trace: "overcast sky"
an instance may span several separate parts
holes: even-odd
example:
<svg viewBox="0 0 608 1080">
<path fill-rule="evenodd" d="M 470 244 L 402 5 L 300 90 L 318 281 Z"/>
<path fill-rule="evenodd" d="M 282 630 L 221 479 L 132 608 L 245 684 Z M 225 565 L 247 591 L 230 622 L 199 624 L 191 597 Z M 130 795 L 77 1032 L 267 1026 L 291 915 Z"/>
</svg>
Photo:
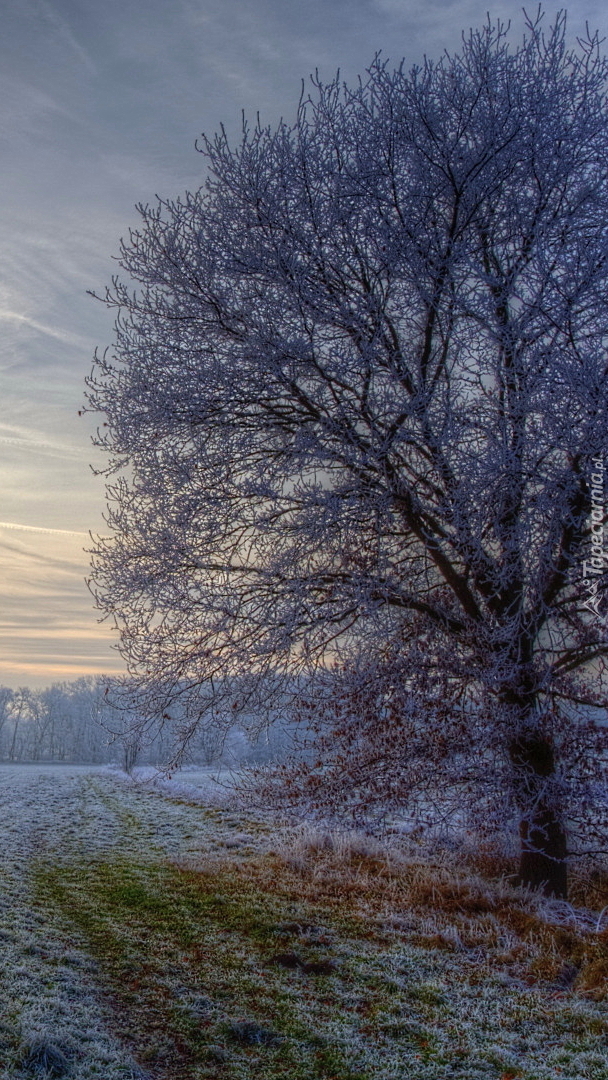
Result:
<svg viewBox="0 0 608 1080">
<path fill-rule="evenodd" d="M 89 467 L 101 463 L 90 444 L 91 420 L 78 417 L 93 350 L 112 341 L 111 315 L 87 295 L 87 289 L 101 290 L 114 271 L 118 239 L 135 222 L 134 203 L 196 187 L 203 181 L 202 162 L 193 145 L 199 132 L 213 133 L 221 122 L 236 132 L 242 109 L 269 122 L 293 116 L 302 80 L 317 67 L 322 77 L 331 78 L 338 67 L 348 81 L 364 70 L 378 49 L 397 63 L 404 55 L 409 64 L 458 46 L 461 31 L 486 21 L 487 0 L 143 0 L 0 0 L 0 160 L 2 168 L 0 290 L 0 475 L 3 500 L 0 515 L 0 684 L 33 686 L 122 668 L 109 627 L 99 625 L 85 582 L 87 533 L 103 530 L 104 484 Z M 584 30 L 585 20 L 605 34 L 608 19 L 599 0 L 578 0 L 568 8 L 571 36 Z M 519 36 L 522 26 L 521 4 L 499 0 L 491 15 L 512 20 Z"/>
</svg>

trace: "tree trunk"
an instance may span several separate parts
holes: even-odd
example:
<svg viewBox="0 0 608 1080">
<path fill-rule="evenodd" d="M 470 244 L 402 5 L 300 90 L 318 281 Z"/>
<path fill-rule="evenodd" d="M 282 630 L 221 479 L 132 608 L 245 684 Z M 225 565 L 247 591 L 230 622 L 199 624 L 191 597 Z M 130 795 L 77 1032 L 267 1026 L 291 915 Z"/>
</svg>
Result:
<svg viewBox="0 0 608 1080">
<path fill-rule="evenodd" d="M 518 802 L 521 811 L 520 832 L 521 847 L 518 879 L 520 884 L 542 890 L 545 895 L 563 898 L 567 898 L 567 840 L 564 826 L 558 808 L 547 794 L 548 784 L 555 772 L 555 755 L 552 741 L 548 735 L 531 732 L 520 736 L 511 742 L 510 751 L 511 759 L 516 769 Z"/>
<path fill-rule="evenodd" d="M 567 899 L 567 858 L 566 835 L 561 821 L 553 809 L 540 803 L 532 813 L 521 820 L 520 827 L 521 850 L 518 877 L 520 884 L 542 890 L 545 895 Z"/>
</svg>

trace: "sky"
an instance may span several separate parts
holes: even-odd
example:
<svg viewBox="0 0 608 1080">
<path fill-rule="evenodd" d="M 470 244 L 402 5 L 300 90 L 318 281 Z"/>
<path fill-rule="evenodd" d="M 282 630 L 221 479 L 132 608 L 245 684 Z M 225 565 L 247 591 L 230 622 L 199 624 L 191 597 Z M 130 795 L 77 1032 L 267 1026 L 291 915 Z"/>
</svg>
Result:
<svg viewBox="0 0 608 1080">
<path fill-rule="evenodd" d="M 86 291 L 102 291 L 114 272 L 119 240 L 137 220 L 135 204 L 197 188 L 204 180 L 204 164 L 194 145 L 200 132 L 213 133 L 221 123 L 236 134 L 242 110 L 271 124 L 293 117 L 302 82 L 316 69 L 327 80 L 339 69 L 348 82 L 365 70 L 378 50 L 397 65 L 404 56 L 408 65 L 458 47 L 461 31 L 485 23 L 488 7 L 493 18 L 511 19 L 517 37 L 523 30 L 522 4 L 507 0 L 354 0 L 79 0 L 0 0 L 0 247 L 0 685 L 35 686 L 123 670 L 112 627 L 100 622 L 86 583 L 90 534 L 104 533 L 104 479 L 94 473 L 104 462 L 90 442 L 95 420 L 79 414 L 95 348 L 111 345 L 113 316 Z M 572 39 L 589 25 L 607 35 L 608 14 L 599 0 L 576 0 L 567 7 Z M 559 8 L 546 4 L 548 21 Z"/>
</svg>

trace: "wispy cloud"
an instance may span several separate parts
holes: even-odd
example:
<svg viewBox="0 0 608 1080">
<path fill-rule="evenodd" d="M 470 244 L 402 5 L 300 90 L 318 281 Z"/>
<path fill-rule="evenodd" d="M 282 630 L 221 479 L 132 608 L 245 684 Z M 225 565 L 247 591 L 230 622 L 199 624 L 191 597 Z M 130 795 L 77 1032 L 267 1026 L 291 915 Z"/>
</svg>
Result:
<svg viewBox="0 0 608 1080">
<path fill-rule="evenodd" d="M 25 679 L 30 684 L 43 685 L 60 678 L 75 678 L 82 674 L 110 672 L 122 669 L 120 658 L 112 647 L 116 638 L 109 624 L 97 623 L 94 603 L 85 583 L 88 557 L 84 550 L 87 534 L 74 530 L 23 524 L 17 521 L 1 521 L 0 526 L 0 684 L 17 685 Z"/>
<path fill-rule="evenodd" d="M 47 552 L 36 551 L 26 544 L 21 543 L 18 539 L 14 542 L 9 541 L 5 536 L 0 536 L 0 561 L 6 559 L 6 555 L 13 556 L 15 566 L 21 561 L 28 567 L 27 577 L 31 580 L 32 576 L 31 572 L 32 564 L 43 568 L 48 576 L 48 571 L 58 570 L 78 577 L 79 585 L 82 580 L 84 573 L 83 557 L 84 549 L 81 545 L 77 550 L 75 556 L 69 552 L 61 552 L 54 555 Z M 22 583 L 13 576 L 13 587 L 15 595 L 22 588 Z M 2 585 L 2 590 L 6 594 L 11 585 L 7 582 Z M 61 539 L 75 534 L 62 534 Z"/>
<path fill-rule="evenodd" d="M 96 73 L 97 69 L 89 52 L 85 49 L 77 38 L 69 21 L 57 10 L 56 6 L 45 0 L 37 0 L 37 6 L 45 17 L 47 22 L 62 44 L 66 45 L 70 51 L 84 66 L 89 72 Z"/>
<path fill-rule="evenodd" d="M 67 344 L 87 347 L 88 341 L 80 336 L 64 329 L 45 325 L 30 317 L 13 311 L 4 310 L 0 310 L 0 320 L 5 320 L 10 322 L 21 323 L 42 334 Z"/>
<path fill-rule="evenodd" d="M 12 529 L 17 530 L 34 533 L 81 537 L 87 538 L 89 534 L 85 532 L 81 532 L 73 530 L 65 530 L 53 528 L 49 528 L 40 526 L 33 526 L 12 522 L 8 522 L 0 521 L 0 528 Z"/>
<path fill-rule="evenodd" d="M 22 450 L 27 450 L 59 457 L 71 456 L 81 453 L 82 445 L 63 443 L 48 437 L 37 431 L 21 426 L 4 423 L 0 420 L 0 445 L 10 446 Z"/>
</svg>

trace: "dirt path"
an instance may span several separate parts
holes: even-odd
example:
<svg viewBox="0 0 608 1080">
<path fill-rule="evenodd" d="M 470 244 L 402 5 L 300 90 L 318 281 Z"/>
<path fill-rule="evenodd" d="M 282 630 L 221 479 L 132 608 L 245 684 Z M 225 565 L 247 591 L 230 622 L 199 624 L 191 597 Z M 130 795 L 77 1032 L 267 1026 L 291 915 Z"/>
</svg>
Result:
<svg viewBox="0 0 608 1080">
<path fill-rule="evenodd" d="M 209 832 L 209 823 L 200 807 L 172 803 L 155 793 L 130 786 L 107 770 L 56 766 L 0 766 L 0 1076 L 1 1080 L 36 1076 L 45 1062 L 59 1076 L 63 1060 L 72 1062 L 70 1073 L 82 1080 L 97 1076 L 106 1080 L 132 1080 L 143 1075 L 110 1031 L 108 1013 L 97 988 L 96 965 L 85 952 L 75 933 L 67 930 L 64 922 L 50 913 L 33 880 L 33 870 L 41 863 L 65 864 L 77 861 L 119 857 L 154 861 L 200 849 L 204 832 Z"/>
</svg>

